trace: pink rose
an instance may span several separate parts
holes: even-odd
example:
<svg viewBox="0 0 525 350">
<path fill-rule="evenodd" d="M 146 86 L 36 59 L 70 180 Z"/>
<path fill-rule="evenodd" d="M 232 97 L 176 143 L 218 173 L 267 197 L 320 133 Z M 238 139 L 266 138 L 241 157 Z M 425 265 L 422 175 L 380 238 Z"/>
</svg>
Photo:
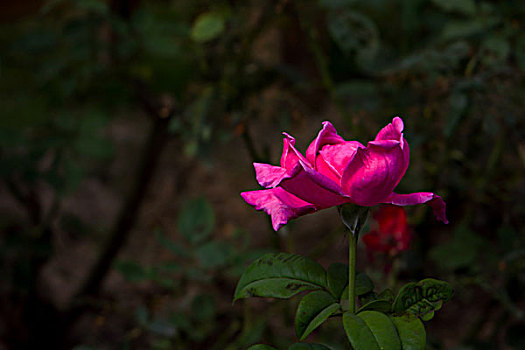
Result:
<svg viewBox="0 0 525 350">
<path fill-rule="evenodd" d="M 273 228 L 277 230 L 291 219 L 323 209 L 347 203 L 352 203 L 367 207 L 385 203 L 402 206 L 427 203 L 432 207 L 436 218 L 448 224 L 445 213 L 445 203 L 439 196 L 429 192 L 421 192 L 409 194 L 397 194 L 393 191 L 407 170 L 409 162 L 409 146 L 402 133 L 404 125 L 401 118 L 397 117 L 381 130 L 373 141 L 368 142 L 367 147 L 356 141 L 346 141 L 338 135 L 332 124 L 327 121 L 323 122 L 323 128 L 308 148 L 305 157 L 294 147 L 295 139 L 284 132 L 283 149 L 280 166 L 258 163 L 254 163 L 257 181 L 267 190 L 252 191 L 240 193 L 244 200 L 258 210 L 263 210 L 272 217 Z"/>
</svg>

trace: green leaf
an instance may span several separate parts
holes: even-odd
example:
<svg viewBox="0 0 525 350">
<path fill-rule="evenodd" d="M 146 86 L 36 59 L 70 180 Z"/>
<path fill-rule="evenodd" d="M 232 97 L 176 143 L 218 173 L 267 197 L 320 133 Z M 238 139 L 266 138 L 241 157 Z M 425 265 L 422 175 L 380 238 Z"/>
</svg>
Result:
<svg viewBox="0 0 525 350">
<path fill-rule="evenodd" d="M 450 110 L 448 114 L 446 124 L 444 129 L 444 133 L 447 138 L 453 136 L 454 132 L 462 118 L 467 110 L 468 105 L 469 101 L 467 94 L 461 91 L 454 91 L 450 97 Z"/>
<path fill-rule="evenodd" d="M 450 241 L 434 248 L 430 252 L 430 257 L 435 263 L 444 268 L 450 270 L 454 270 L 458 268 L 471 267 L 477 257 L 480 250 L 484 243 L 483 238 L 477 235 L 464 225 L 459 225 L 453 232 L 453 236 Z"/>
<path fill-rule="evenodd" d="M 319 0 L 319 5 L 328 9 L 334 9 L 343 8 L 347 6 L 351 5 L 359 1 L 357 0 Z"/>
<path fill-rule="evenodd" d="M 505 63 L 510 53 L 511 49 L 510 45 L 506 37 L 502 35 L 489 35 L 483 42 L 481 46 L 481 59 L 483 63 L 489 66 L 499 66 Z"/>
<path fill-rule="evenodd" d="M 171 241 L 161 232 L 162 231 L 158 229 L 156 230 L 155 231 L 155 236 L 157 240 L 162 246 L 170 251 L 176 256 L 184 257 L 188 257 L 189 255 L 187 249 L 181 245 Z"/>
<path fill-rule="evenodd" d="M 379 349 L 379 346 L 373 335 L 371 331 L 364 321 L 360 317 L 355 314 L 346 311 L 343 315 L 343 325 L 347 336 L 351 344 L 354 349 L 371 349 L 369 350 Z"/>
<path fill-rule="evenodd" d="M 321 265 L 310 259 L 298 255 L 285 253 L 278 254 L 268 254 L 262 257 L 251 264 L 240 278 L 234 296 L 234 301 L 238 299 L 254 296 L 263 297 L 288 298 L 306 290 L 315 290 L 327 288 L 326 273 Z"/>
<path fill-rule="evenodd" d="M 208 237 L 212 232 L 215 222 L 214 212 L 209 202 L 205 198 L 201 197 L 190 201 L 185 204 L 181 210 L 178 217 L 178 227 L 179 233 L 185 237 L 190 243 L 197 243 L 202 241 Z"/>
<path fill-rule="evenodd" d="M 287 349 L 289 350 L 329 350 L 331 349 L 326 346 L 321 344 L 313 343 L 296 343 L 294 344 Z"/>
<path fill-rule="evenodd" d="M 245 326 L 239 335 L 226 349 L 242 349 L 251 344 L 263 339 L 263 335 L 266 329 L 266 318 L 262 317 L 257 319 L 252 323 L 250 322 L 247 326 L 245 323 Z M 268 349 L 275 350 L 274 348 L 263 344 L 259 344 L 259 346 L 266 346 L 266 348 L 258 348 L 261 349 Z"/>
<path fill-rule="evenodd" d="M 149 276 L 149 272 L 136 261 L 121 261 L 116 263 L 116 267 L 127 281 L 132 282 L 138 282 L 146 280 Z"/>
<path fill-rule="evenodd" d="M 422 322 L 416 316 L 408 315 L 404 315 L 396 317 L 390 317 L 391 321 L 395 326 L 401 342 L 403 350 L 424 350 L 426 343 L 426 335 L 424 326 Z"/>
<path fill-rule="evenodd" d="M 328 288 L 331 294 L 338 300 L 340 300 L 342 294 L 345 288 L 348 284 L 348 274 L 349 272 L 348 265 L 341 263 L 333 263 L 328 267 L 327 274 L 327 278 Z"/>
<path fill-rule="evenodd" d="M 514 48 L 517 63 L 519 67 L 523 70 L 525 70 L 525 34 L 521 34 L 521 35 L 517 37 L 515 44 L 515 50 Z"/>
<path fill-rule="evenodd" d="M 341 308 L 339 303 L 328 293 L 324 291 L 315 291 L 305 296 L 300 302 L 296 313 L 295 326 L 297 337 L 301 340 L 305 339 L 309 334 L 319 326 L 327 319 Z"/>
<path fill-rule="evenodd" d="M 97 0 L 76 0 L 75 5 L 82 9 L 86 10 L 86 11 L 98 14 L 104 15 L 109 13 L 109 8 L 107 3 L 103 1 Z"/>
<path fill-rule="evenodd" d="M 263 344 L 257 344 L 252 346 L 247 350 L 277 350 L 276 348 Z"/>
<path fill-rule="evenodd" d="M 366 324 L 370 329 L 376 340 L 381 350 L 382 349 L 401 349 L 401 343 L 397 334 L 396 328 L 388 316 L 383 313 L 375 311 L 364 311 L 358 314 L 358 315 Z"/>
<path fill-rule="evenodd" d="M 401 343 L 395 327 L 391 320 L 385 314 L 375 311 L 365 311 L 357 315 L 347 312 L 343 314 L 343 325 L 348 338 L 351 344 L 354 349 L 372 349 L 401 350 Z"/>
<path fill-rule="evenodd" d="M 363 273 L 357 273 L 355 283 L 355 287 L 356 289 L 355 294 L 358 296 L 363 295 L 373 290 L 374 289 L 374 285 L 372 281 L 368 276 L 367 274 Z"/>
<path fill-rule="evenodd" d="M 498 19 L 490 17 L 485 19 L 478 18 L 474 18 L 470 20 L 454 20 L 448 21 L 443 30 L 441 35 L 444 40 L 452 40 L 462 38 L 466 38 L 480 33 L 491 28 L 493 26 L 498 23 Z"/>
<path fill-rule="evenodd" d="M 455 12 L 460 13 L 466 15 L 474 15 L 476 11 L 476 6 L 474 0 L 431 0 L 435 5 L 448 12 Z"/>
<path fill-rule="evenodd" d="M 192 327 L 192 325 L 189 318 L 185 313 L 181 312 L 177 312 L 172 314 L 169 318 L 169 322 L 175 326 L 178 329 L 186 331 L 191 331 Z"/>
<path fill-rule="evenodd" d="M 390 289 L 386 289 L 378 295 L 377 298 L 378 299 L 389 301 L 391 303 L 393 303 L 394 299 L 394 296 L 391 290 Z"/>
<path fill-rule="evenodd" d="M 216 304 L 215 300 L 213 296 L 208 294 L 203 294 L 195 297 L 192 302 L 192 308 L 191 308 L 193 316 L 200 321 L 208 321 L 212 319 L 215 315 L 216 311 Z"/>
<path fill-rule="evenodd" d="M 229 258 L 233 255 L 232 247 L 223 241 L 210 241 L 199 247 L 195 251 L 195 255 L 197 259 L 202 267 L 210 269 L 222 267 L 227 263 Z"/>
<path fill-rule="evenodd" d="M 379 299 L 377 293 L 376 293 L 372 291 L 370 292 L 359 296 L 359 302 L 363 305 L 367 304 L 378 299 Z"/>
<path fill-rule="evenodd" d="M 374 290 L 374 285 L 371 279 L 364 273 L 357 273 L 355 281 L 355 292 L 356 296 L 359 296 L 364 295 Z M 341 296 L 341 299 L 345 299 L 348 298 L 348 286 L 347 284 Z"/>
<path fill-rule="evenodd" d="M 329 11 L 327 19 L 329 33 L 341 50 L 347 55 L 355 55 L 356 62 L 365 68 L 371 69 L 380 46 L 379 31 L 374 21 L 367 16 L 356 11 L 346 9 L 344 10 L 335 10 Z"/>
<path fill-rule="evenodd" d="M 395 313 L 399 313 L 406 312 L 420 317 L 425 321 L 430 320 L 433 316 L 435 311 L 441 309 L 442 303 L 448 301 L 452 297 L 453 291 L 450 285 L 446 282 L 433 279 L 425 279 L 417 283 L 409 283 L 402 287 L 397 296 L 394 302 L 392 309 Z"/>
<path fill-rule="evenodd" d="M 357 312 L 358 313 L 369 310 L 379 311 L 385 313 L 386 313 L 390 312 L 392 307 L 392 303 L 386 300 L 385 300 L 377 299 L 379 300 L 374 300 L 363 305 Z"/>
<path fill-rule="evenodd" d="M 385 290 L 378 295 L 378 294 L 372 291 L 369 292 L 365 294 L 359 296 L 359 300 L 361 304 L 361 305 L 365 305 L 371 302 L 378 300 L 386 301 L 390 303 L 390 306 L 394 301 L 394 296 L 391 290 L 389 289 L 385 289 Z"/>
<path fill-rule="evenodd" d="M 194 41 L 202 43 L 212 40 L 219 36 L 224 30 L 225 23 L 224 18 L 221 14 L 213 12 L 208 12 L 200 15 L 195 21 L 191 32 L 191 36 Z"/>
</svg>

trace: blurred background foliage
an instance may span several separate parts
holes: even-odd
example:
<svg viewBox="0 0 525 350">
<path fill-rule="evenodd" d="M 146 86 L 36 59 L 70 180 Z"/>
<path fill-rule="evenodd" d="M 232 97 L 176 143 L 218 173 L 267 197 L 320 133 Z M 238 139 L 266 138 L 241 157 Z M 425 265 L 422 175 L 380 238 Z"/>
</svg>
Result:
<svg viewBox="0 0 525 350">
<path fill-rule="evenodd" d="M 361 246 L 358 267 L 373 275 L 377 284 L 391 285 L 428 276 L 449 280 L 457 291 L 454 298 L 429 326 L 429 349 L 522 349 L 525 342 L 525 238 L 523 234 L 525 214 L 525 94 L 525 3 L 517 0 L 275 0 L 261 1 L 19 0 L 0 3 L 0 207 L 0 277 L 1 347 L 9 348 L 142 349 L 242 349 L 261 341 L 284 347 L 294 342 L 292 304 L 276 301 L 244 301 L 231 305 L 234 285 L 246 265 L 264 252 L 282 250 L 311 256 L 325 263 L 346 259 L 345 239 L 335 209 L 298 219 L 275 235 L 265 215 L 246 206 L 237 193 L 257 186 L 250 166 L 253 161 L 278 162 L 281 129 L 296 135 L 300 149 L 314 138 L 323 120 L 331 120 L 345 138 L 366 142 L 395 115 L 404 117 L 412 162 L 398 192 L 435 191 L 446 199 L 450 223 L 447 227 L 435 221 L 427 207 L 407 208 L 413 239 L 411 249 L 398 257 L 387 277 L 380 260 L 368 262 Z M 334 322 L 311 336 L 335 349 L 348 349 L 343 333 Z"/>
</svg>

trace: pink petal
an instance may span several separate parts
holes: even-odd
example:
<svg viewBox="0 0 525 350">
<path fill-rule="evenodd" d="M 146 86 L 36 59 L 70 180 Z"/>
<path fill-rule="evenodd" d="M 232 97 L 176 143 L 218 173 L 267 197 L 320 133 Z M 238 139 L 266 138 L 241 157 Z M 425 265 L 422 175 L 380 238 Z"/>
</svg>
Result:
<svg viewBox="0 0 525 350">
<path fill-rule="evenodd" d="M 337 134 L 335 127 L 328 121 L 323 122 L 323 127 L 316 138 L 309 146 L 306 152 L 306 157 L 310 162 L 312 164 L 316 164 L 315 160 L 317 155 L 319 151 L 323 146 L 328 144 L 332 145 L 344 142 L 343 138 Z"/>
<path fill-rule="evenodd" d="M 301 161 L 299 162 L 303 167 L 300 168 L 296 175 L 281 182 L 281 186 L 287 191 L 300 198 L 308 202 L 313 204 L 320 209 L 338 205 L 349 202 L 350 200 L 347 195 L 344 194 L 340 186 L 335 182 L 326 176 L 312 169 Z"/>
<path fill-rule="evenodd" d="M 404 175 L 408 167 L 408 145 L 405 140 L 401 139 L 401 141 L 387 140 L 378 140 L 370 142 L 366 148 L 358 148 L 354 157 L 342 174 L 341 184 L 345 193 L 350 196 L 356 204 L 366 206 L 372 206 L 385 201 Z"/>
<path fill-rule="evenodd" d="M 272 188 L 278 186 L 283 179 L 292 177 L 297 171 L 285 169 L 280 167 L 267 164 L 259 163 L 253 163 L 256 173 L 256 178 L 260 185 L 266 188 Z M 299 166 L 295 168 L 299 171 Z"/>
<path fill-rule="evenodd" d="M 365 148 L 362 144 L 356 141 L 348 141 L 333 145 L 329 144 L 324 146 L 319 151 L 320 156 L 317 156 L 316 165 L 321 162 L 326 164 L 332 172 L 336 174 L 339 183 L 344 170 L 354 157 L 358 148 Z M 317 170 L 325 175 L 325 172 L 317 165 Z"/>
<path fill-rule="evenodd" d="M 402 132 L 404 128 L 404 123 L 400 117 L 395 117 L 392 122 L 379 131 L 374 141 L 369 143 L 373 143 L 376 141 L 386 140 L 399 141 L 402 149 L 405 160 L 408 166 L 409 160 L 409 149 L 408 144 L 405 139 Z"/>
<path fill-rule="evenodd" d="M 404 124 L 401 118 L 399 117 L 395 117 L 392 122 L 379 131 L 375 139 L 376 140 L 399 140 L 402 134 L 402 132 L 404 128 Z"/>
<path fill-rule="evenodd" d="M 294 168 L 298 163 L 300 159 L 302 161 L 309 165 L 309 163 L 303 155 L 294 147 L 295 143 L 295 139 L 287 133 L 282 134 L 286 136 L 283 140 L 283 152 L 281 158 L 281 167 L 290 170 Z"/>
<path fill-rule="evenodd" d="M 446 217 L 446 204 L 441 197 L 433 193 L 429 192 L 416 192 L 418 193 L 404 194 L 400 194 L 392 193 L 389 197 L 384 203 L 390 203 L 395 205 L 402 206 L 421 204 L 425 203 L 429 205 L 433 210 L 435 217 L 439 220 L 448 225 L 448 221 Z"/>
<path fill-rule="evenodd" d="M 273 229 L 276 231 L 290 220 L 313 212 L 318 209 L 310 203 L 304 201 L 289 193 L 280 187 L 272 189 L 246 192 L 241 193 L 242 198 L 249 204 L 253 206 L 258 210 L 264 210 L 267 214 L 271 216 Z"/>
<path fill-rule="evenodd" d="M 326 162 L 322 156 L 317 156 L 316 160 L 315 169 L 320 173 L 329 178 L 333 181 L 338 184 L 340 184 L 340 176 L 331 165 Z"/>
</svg>

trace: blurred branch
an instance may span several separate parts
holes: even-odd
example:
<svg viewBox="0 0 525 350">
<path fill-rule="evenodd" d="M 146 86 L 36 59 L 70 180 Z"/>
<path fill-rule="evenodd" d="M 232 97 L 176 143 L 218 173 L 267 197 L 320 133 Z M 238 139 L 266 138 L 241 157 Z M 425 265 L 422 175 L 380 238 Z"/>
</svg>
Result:
<svg viewBox="0 0 525 350">
<path fill-rule="evenodd" d="M 26 191 L 23 190 L 22 187 L 17 184 L 16 181 L 11 178 L 5 178 L 4 180 L 9 190 L 12 195 L 26 210 L 28 214 L 29 218 L 33 225 L 39 225 L 42 215 L 42 209 L 36 191 L 32 188 Z"/>
<path fill-rule="evenodd" d="M 158 162 L 168 138 L 168 127 L 176 108 L 175 100 L 170 95 L 155 96 L 150 92 L 146 84 L 137 80 L 130 81 L 128 77 L 120 77 L 134 86 L 135 92 L 142 108 L 154 123 L 149 134 L 138 168 L 136 180 L 121 210 L 112 233 L 109 238 L 98 259 L 95 263 L 84 282 L 79 289 L 72 300 L 66 319 L 71 324 L 79 316 L 86 305 L 85 301 L 97 295 L 110 269 L 115 258 L 126 243 L 130 232 L 137 220 L 141 206 L 145 198 L 149 184 L 154 175 Z M 129 19 L 133 8 L 137 7 L 138 1 L 132 0 L 113 0 L 111 4 L 112 11 L 125 21 Z"/>
<path fill-rule="evenodd" d="M 252 138 L 247 123 L 242 123 L 241 128 L 242 126 L 241 137 L 244 143 L 252 161 L 253 162 L 266 162 L 268 161 L 268 157 L 264 157 L 260 155 L 256 148 Z"/>
<path fill-rule="evenodd" d="M 28 245 L 30 250 L 27 259 L 30 275 L 27 281 L 27 291 L 22 297 L 15 292 L 11 297 L 15 300 L 21 298 L 24 310 L 21 321 L 30 336 L 15 334 L 10 336 L 9 343 L 15 348 L 33 348 L 45 344 L 51 348 L 56 348 L 60 342 L 61 335 L 54 330 L 56 324 L 60 324 L 60 313 L 45 289 L 40 282 L 42 269 L 48 262 L 52 255 L 53 249 L 53 233 L 52 224 L 60 208 L 60 196 L 55 192 L 48 212 L 44 215 L 43 208 L 35 188 L 31 186 L 26 190 L 10 177 L 4 180 L 13 197 L 21 203 L 27 210 L 30 221 Z"/>
<path fill-rule="evenodd" d="M 106 245 L 82 286 L 76 294 L 74 300 L 81 302 L 87 298 L 97 295 L 101 286 L 111 267 L 113 261 L 126 242 L 130 231 L 136 222 L 141 205 L 143 202 L 149 185 L 156 169 L 160 156 L 168 138 L 167 127 L 173 114 L 171 112 L 169 116 L 164 117 L 154 116 L 154 124 L 151 131 L 139 166 L 137 179 L 129 196 L 121 210 L 114 229 Z M 151 113 L 148 107 L 144 108 Z"/>
</svg>

